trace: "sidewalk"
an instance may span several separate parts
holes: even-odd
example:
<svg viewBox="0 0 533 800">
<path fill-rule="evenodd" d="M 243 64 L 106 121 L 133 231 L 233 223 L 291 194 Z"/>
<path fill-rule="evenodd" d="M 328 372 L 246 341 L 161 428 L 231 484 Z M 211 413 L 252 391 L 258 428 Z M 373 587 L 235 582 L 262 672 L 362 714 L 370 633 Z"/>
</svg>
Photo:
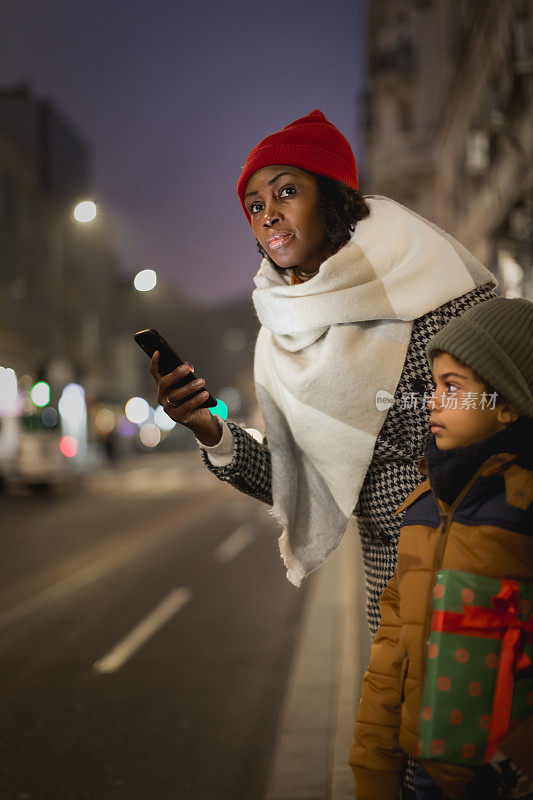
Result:
<svg viewBox="0 0 533 800">
<path fill-rule="evenodd" d="M 366 620 L 363 570 L 356 524 L 354 519 L 337 550 L 324 565 L 311 576 L 298 642 L 296 646 L 279 725 L 270 781 L 265 800 L 353 800 L 353 780 L 347 757 L 352 740 L 361 679 L 368 663 L 370 643 Z"/>
</svg>

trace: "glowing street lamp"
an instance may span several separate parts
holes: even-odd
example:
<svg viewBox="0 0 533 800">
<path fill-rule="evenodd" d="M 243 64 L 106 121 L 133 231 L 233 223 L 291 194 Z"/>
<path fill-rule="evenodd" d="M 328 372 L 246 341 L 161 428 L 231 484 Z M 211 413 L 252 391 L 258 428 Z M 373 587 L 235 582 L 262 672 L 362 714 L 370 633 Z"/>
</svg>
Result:
<svg viewBox="0 0 533 800">
<path fill-rule="evenodd" d="M 85 223 L 92 222 L 96 218 L 97 210 L 95 203 L 92 201 L 82 201 L 75 206 L 73 213 L 75 220 L 81 223 Z"/>
<path fill-rule="evenodd" d="M 144 269 L 137 273 L 134 279 L 134 286 L 137 291 L 146 292 L 154 289 L 157 283 L 157 277 L 156 272 L 152 269 Z"/>
</svg>

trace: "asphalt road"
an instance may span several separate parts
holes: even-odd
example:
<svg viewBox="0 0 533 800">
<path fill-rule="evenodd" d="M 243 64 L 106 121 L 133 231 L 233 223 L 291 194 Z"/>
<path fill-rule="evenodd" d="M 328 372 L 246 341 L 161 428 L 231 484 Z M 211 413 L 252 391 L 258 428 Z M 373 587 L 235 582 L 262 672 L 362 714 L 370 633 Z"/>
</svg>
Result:
<svg viewBox="0 0 533 800">
<path fill-rule="evenodd" d="M 274 747 L 275 731 L 306 589 L 296 590 L 286 580 L 277 550 L 275 526 L 263 505 L 212 479 L 194 454 L 149 456 L 94 476 L 85 488 L 49 497 L 0 497 L 0 682 L 0 800 L 244 800 L 260 800 L 264 795 Z"/>
</svg>

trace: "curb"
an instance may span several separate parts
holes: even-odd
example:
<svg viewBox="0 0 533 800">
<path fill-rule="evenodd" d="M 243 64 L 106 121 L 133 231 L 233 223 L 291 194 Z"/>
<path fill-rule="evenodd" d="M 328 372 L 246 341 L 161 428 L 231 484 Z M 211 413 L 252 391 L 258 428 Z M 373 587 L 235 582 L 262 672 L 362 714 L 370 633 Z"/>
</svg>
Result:
<svg viewBox="0 0 533 800">
<path fill-rule="evenodd" d="M 355 518 L 352 519 L 340 545 L 324 565 L 308 579 L 310 583 L 302 616 L 301 631 L 296 645 L 280 717 L 269 785 L 264 800 L 353 800 L 353 779 L 348 760 L 362 675 L 368 663 L 370 644 L 366 619 L 362 560 Z"/>
</svg>

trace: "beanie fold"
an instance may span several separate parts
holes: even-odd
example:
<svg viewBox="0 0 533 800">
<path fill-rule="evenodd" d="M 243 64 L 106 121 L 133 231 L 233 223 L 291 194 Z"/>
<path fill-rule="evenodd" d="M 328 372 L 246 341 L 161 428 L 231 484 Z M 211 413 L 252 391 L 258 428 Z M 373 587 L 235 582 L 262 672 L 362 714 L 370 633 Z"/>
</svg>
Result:
<svg viewBox="0 0 533 800">
<path fill-rule="evenodd" d="M 461 316 L 451 321 L 429 340 L 426 350 L 428 360 L 432 368 L 435 351 L 441 350 L 462 361 L 515 407 L 523 415 L 533 418 L 533 303 L 522 298 L 512 299 L 497 297 L 479 304 L 469 309 Z"/>
<path fill-rule="evenodd" d="M 319 174 L 345 184 L 354 190 L 358 190 L 358 179 L 356 163 L 350 144 L 337 128 L 317 109 L 307 115 L 297 120 L 262 140 L 250 153 L 240 175 L 237 186 L 238 195 L 249 222 L 250 216 L 244 202 L 245 189 L 251 175 L 263 167 L 278 164 L 298 167 L 307 171 Z"/>
</svg>

